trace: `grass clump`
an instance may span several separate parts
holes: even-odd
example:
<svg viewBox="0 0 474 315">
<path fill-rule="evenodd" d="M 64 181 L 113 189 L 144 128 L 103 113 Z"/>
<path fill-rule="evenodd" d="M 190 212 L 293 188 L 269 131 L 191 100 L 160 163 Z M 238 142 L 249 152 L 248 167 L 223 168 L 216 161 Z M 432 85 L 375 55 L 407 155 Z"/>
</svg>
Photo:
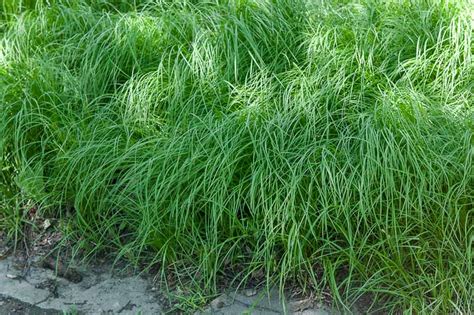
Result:
<svg viewBox="0 0 474 315">
<path fill-rule="evenodd" d="M 135 263 L 145 260 L 193 277 L 205 292 L 216 292 L 221 275 L 232 271 L 244 280 L 257 271 L 265 273 L 268 284 L 276 280 L 282 288 L 289 279 L 319 289 L 330 287 L 336 301 L 345 307 L 366 292 L 384 300 L 384 310 L 422 313 L 473 312 L 474 118 L 473 7 L 471 1 L 447 0 L 419 1 L 287 1 L 111 1 L 59 0 L 20 5 L 6 2 L 1 20 L 0 65 L 1 203 L 0 226 L 12 236 L 18 228 L 22 202 L 34 200 L 46 215 L 62 217 L 68 209 L 72 235 L 88 253 L 111 250 Z"/>
</svg>

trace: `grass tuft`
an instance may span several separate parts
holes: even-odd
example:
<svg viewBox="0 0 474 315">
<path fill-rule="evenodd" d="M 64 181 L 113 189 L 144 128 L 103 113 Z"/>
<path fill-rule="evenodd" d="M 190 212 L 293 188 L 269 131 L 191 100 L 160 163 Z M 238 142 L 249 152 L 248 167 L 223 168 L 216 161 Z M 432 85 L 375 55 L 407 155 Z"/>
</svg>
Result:
<svg viewBox="0 0 474 315">
<path fill-rule="evenodd" d="M 172 270 L 178 275 L 191 276 L 198 287 L 209 295 L 217 291 L 221 277 L 233 273 L 238 281 L 249 279 L 256 272 L 263 272 L 267 283 L 277 283 L 282 289 L 289 280 L 312 289 L 330 288 L 338 304 L 348 310 L 356 299 L 367 293 L 383 302 L 383 310 L 422 313 L 473 313 L 474 171 L 474 120 L 473 3 L 467 0 L 397 1 L 230 0 L 226 1 L 105 1 L 63 0 L 30 2 L 12 0 L 3 3 L 0 24 L 0 228 L 17 239 L 26 202 L 36 202 L 45 215 L 67 219 L 68 233 L 87 254 L 112 251 L 134 263 L 161 264 L 161 272 Z"/>
</svg>

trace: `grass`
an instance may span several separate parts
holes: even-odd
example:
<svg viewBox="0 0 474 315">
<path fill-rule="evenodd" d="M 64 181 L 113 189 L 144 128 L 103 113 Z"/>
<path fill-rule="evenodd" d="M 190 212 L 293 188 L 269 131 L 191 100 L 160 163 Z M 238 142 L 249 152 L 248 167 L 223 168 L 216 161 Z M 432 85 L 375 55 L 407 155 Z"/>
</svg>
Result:
<svg viewBox="0 0 474 315">
<path fill-rule="evenodd" d="M 368 292 L 389 312 L 426 313 L 473 313 L 474 253 L 474 94 L 474 10 L 472 0 L 373 1 L 320 0 L 112 1 L 63 0 L 35 1 L 6 0 L 0 18 L 0 167 L 0 226 L 11 238 L 18 238 L 27 202 L 38 204 L 43 215 L 65 219 L 68 234 L 85 253 L 113 252 L 133 263 L 160 264 L 162 274 L 171 270 L 179 276 L 190 276 L 202 292 L 216 293 L 221 276 L 234 274 L 239 281 L 251 278 L 256 271 L 264 273 L 266 281 L 283 287 L 289 280 L 311 289 L 330 288 L 339 307 L 348 311 L 352 302 Z"/>
</svg>

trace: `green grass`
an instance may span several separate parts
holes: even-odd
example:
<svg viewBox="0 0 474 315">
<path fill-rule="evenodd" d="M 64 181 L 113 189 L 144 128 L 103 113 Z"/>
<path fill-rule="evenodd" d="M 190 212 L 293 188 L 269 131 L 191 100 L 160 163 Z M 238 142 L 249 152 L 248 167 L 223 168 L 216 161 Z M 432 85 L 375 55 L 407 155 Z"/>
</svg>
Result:
<svg viewBox="0 0 474 315">
<path fill-rule="evenodd" d="M 312 1 L 295 0 L 135 1 L 47 0 L 34 2 L 5 0 L 0 18 L 0 229 L 18 238 L 26 202 L 38 203 L 43 214 L 67 220 L 68 234 L 85 253 L 114 252 L 134 263 L 160 264 L 162 272 L 174 270 L 177 275 L 191 276 L 201 291 L 215 293 L 221 276 L 235 273 L 237 281 L 248 279 L 254 271 L 264 272 L 268 283 L 277 283 L 281 288 L 290 280 L 315 289 L 329 288 L 341 308 L 366 292 L 383 299 L 385 311 L 415 313 L 470 313 L 474 311 L 474 162 L 474 8 L 471 0 Z"/>
</svg>

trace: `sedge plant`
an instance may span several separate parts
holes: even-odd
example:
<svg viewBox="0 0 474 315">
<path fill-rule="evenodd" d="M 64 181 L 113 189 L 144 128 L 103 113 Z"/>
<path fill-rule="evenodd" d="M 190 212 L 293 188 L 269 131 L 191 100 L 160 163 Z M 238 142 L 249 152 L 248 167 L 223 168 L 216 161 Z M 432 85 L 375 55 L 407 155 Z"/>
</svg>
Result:
<svg viewBox="0 0 474 315">
<path fill-rule="evenodd" d="M 474 120 L 473 3 L 467 0 L 391 1 L 351 0 L 306 0 L 122 1 L 52 0 L 29 4 L 5 3 L 1 17 L 0 66 L 0 226 L 10 237 L 18 234 L 22 219 L 22 203 L 35 202 L 44 215 L 67 219 L 70 236 L 85 253 L 113 252 L 134 264 L 160 265 L 160 275 L 171 272 L 191 278 L 206 295 L 218 291 L 220 278 L 233 274 L 237 283 L 244 283 L 257 271 L 263 274 L 267 284 L 277 284 L 282 290 L 289 281 L 317 290 L 330 289 L 337 305 L 349 313 L 353 302 L 369 293 L 374 299 L 374 306 L 388 312 L 441 313 L 473 313 L 474 253 Z"/>
</svg>

